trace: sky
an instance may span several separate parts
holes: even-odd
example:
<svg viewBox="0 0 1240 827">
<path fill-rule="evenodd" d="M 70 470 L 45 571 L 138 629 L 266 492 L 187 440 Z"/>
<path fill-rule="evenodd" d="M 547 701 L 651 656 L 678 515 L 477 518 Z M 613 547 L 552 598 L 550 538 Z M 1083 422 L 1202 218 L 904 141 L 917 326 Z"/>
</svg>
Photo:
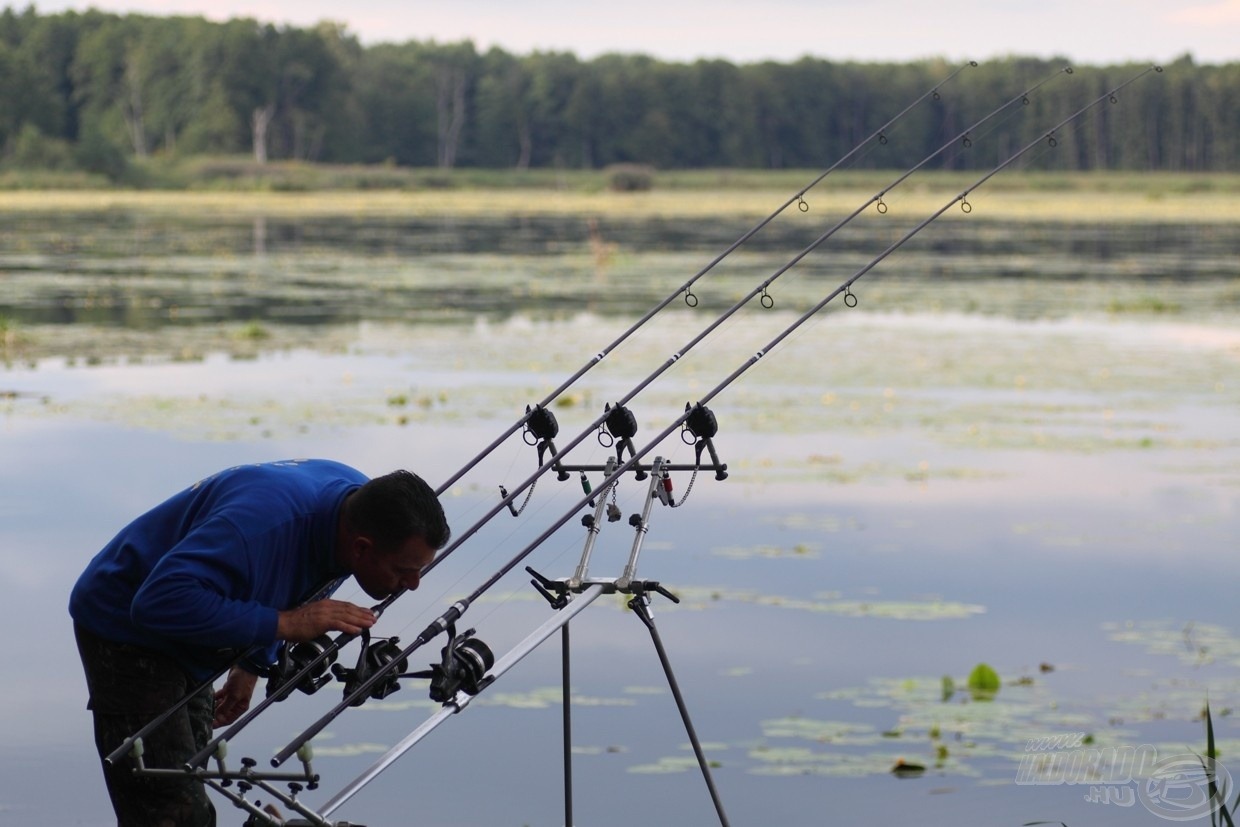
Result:
<svg viewBox="0 0 1240 827">
<path fill-rule="evenodd" d="M 541 50 L 571 52 L 586 60 L 608 52 L 648 55 L 675 63 L 717 57 L 737 64 L 761 61 L 791 62 L 806 55 L 823 59 L 902 62 L 927 57 L 982 60 L 1010 55 L 1064 58 L 1077 65 L 1099 65 L 1131 61 L 1165 63 L 1189 53 L 1197 63 L 1240 62 L 1240 0 L 864 0 L 583 0 L 374 0 L 346 3 L 317 0 L 47 0 L 33 4 L 41 14 L 92 7 L 119 13 L 204 16 L 215 21 L 247 16 L 267 23 L 310 26 L 324 19 L 342 23 L 367 46 L 380 42 L 472 40 L 481 51 L 495 45 L 517 55 Z M 24 9 L 24 0 L 0 0 Z"/>
</svg>

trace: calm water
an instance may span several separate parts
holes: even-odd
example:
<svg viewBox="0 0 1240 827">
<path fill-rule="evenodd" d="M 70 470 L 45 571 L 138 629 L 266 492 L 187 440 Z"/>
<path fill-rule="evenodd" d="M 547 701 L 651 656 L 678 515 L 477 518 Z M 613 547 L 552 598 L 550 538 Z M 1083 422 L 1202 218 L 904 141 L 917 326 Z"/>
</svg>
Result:
<svg viewBox="0 0 1240 827">
<path fill-rule="evenodd" d="M 731 478 L 674 476 L 684 507 L 656 508 L 639 570 L 682 597 L 653 610 L 732 824 L 811 825 L 858 822 L 1159 824 L 1192 789 L 1111 775 L 1022 773 L 1041 740 L 1064 735 L 1061 758 L 1150 746 L 1167 762 L 1205 749 L 1201 710 L 1208 697 L 1225 766 L 1240 746 L 1240 617 L 1235 608 L 1240 504 L 1240 279 L 1234 263 L 1235 227 L 1032 227 L 944 224 L 858 285 L 859 307 L 829 309 L 717 396 L 718 449 Z M 0 372 L 0 575 L 9 640 L 0 755 L 0 824 L 109 824 L 65 603 L 80 568 L 122 523 L 176 489 L 227 464 L 295 456 L 332 456 L 374 474 L 405 466 L 441 481 L 745 227 L 588 223 L 583 219 L 408 222 L 183 221 L 111 214 L 10 220 L 0 235 L 5 366 Z M 561 825 L 560 647 L 551 640 L 334 815 L 359 824 Z M 645 627 L 613 597 L 594 604 L 572 624 L 575 822 L 586 825 L 717 823 Z M 868 224 L 776 285 L 772 310 L 745 309 L 632 402 L 642 445 L 891 239 Z M 556 408 L 564 443 L 685 343 L 713 315 L 814 236 L 800 216 L 696 286 L 697 310 L 676 303 L 596 368 Z M 543 479 L 521 518 L 495 518 L 382 619 L 378 632 L 407 638 L 500 567 L 581 498 L 579 484 Z M 413 680 L 399 693 L 341 716 L 315 741 L 323 789 L 305 795 L 311 807 L 326 800 L 430 713 L 422 683 Z M 451 522 L 462 531 L 537 467 L 534 450 L 513 437 L 444 496 Z M 518 568 L 466 616 L 495 651 L 506 651 L 551 614 Z M 336 686 L 277 705 L 232 744 L 230 759 L 269 756 L 339 698 Z M 526 561 L 552 578 L 572 574 L 585 535 L 576 514 Z M 618 575 L 633 538 L 625 520 L 604 527 L 591 572 Z M 992 701 L 972 700 L 965 681 L 977 663 L 991 664 L 1004 683 Z M 617 494 L 624 515 L 640 509 L 645 485 L 627 479 Z M 690 463 L 693 451 L 674 437 L 652 452 Z M 591 435 L 573 455 L 600 463 L 607 452 Z M 916 778 L 891 774 L 898 761 L 926 766 Z M 221 823 L 240 823 L 240 813 L 221 800 Z"/>
</svg>

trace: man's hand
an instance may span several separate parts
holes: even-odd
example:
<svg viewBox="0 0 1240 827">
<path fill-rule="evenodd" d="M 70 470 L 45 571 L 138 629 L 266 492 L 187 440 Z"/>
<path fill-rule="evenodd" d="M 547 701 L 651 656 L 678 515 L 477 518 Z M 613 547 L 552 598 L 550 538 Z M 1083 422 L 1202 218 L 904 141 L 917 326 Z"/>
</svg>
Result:
<svg viewBox="0 0 1240 827">
<path fill-rule="evenodd" d="M 322 599 L 291 610 L 279 612 L 277 638 L 293 643 L 309 641 L 329 632 L 343 632 L 356 635 L 376 622 L 376 616 L 371 610 L 347 602 L 330 599 Z"/>
<path fill-rule="evenodd" d="M 232 667 L 224 685 L 215 694 L 215 714 L 212 726 L 216 728 L 231 724 L 247 711 L 258 677 L 239 667 Z"/>
</svg>

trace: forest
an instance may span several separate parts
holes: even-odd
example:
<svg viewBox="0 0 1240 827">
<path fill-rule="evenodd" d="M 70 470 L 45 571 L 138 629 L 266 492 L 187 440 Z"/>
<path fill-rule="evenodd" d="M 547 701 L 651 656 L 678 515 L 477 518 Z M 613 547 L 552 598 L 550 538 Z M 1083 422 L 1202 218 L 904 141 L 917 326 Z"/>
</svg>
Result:
<svg viewBox="0 0 1240 827">
<path fill-rule="evenodd" d="M 132 165 L 150 158 L 241 155 L 257 165 L 278 160 L 454 169 L 598 169 L 621 163 L 661 169 L 810 169 L 838 157 L 960 66 L 940 60 L 893 63 L 833 62 L 819 57 L 737 65 L 718 59 L 676 64 L 637 54 L 609 54 L 585 61 L 569 53 L 480 51 L 471 43 L 404 42 L 363 45 L 340 24 L 324 22 L 312 28 L 276 26 L 249 19 L 214 22 L 195 17 L 156 17 L 87 11 L 43 15 L 31 7 L 0 12 L 0 170 L 82 170 L 121 180 Z M 1047 169 L 1216 172 L 1240 170 L 1240 62 L 1200 66 L 1187 54 L 1124 91 L 1114 106 L 1098 107 L 1039 162 Z M 862 166 L 899 167 L 915 161 L 1004 102 L 1054 75 L 1067 64 L 1063 59 L 1014 56 L 967 67 L 943 86 L 935 101 L 901 119 L 885 150 L 860 160 Z M 943 155 L 935 164 L 948 169 L 984 168 L 1043 129 L 1146 67 L 1137 65 L 1075 67 L 1032 92 L 971 151 Z"/>
</svg>

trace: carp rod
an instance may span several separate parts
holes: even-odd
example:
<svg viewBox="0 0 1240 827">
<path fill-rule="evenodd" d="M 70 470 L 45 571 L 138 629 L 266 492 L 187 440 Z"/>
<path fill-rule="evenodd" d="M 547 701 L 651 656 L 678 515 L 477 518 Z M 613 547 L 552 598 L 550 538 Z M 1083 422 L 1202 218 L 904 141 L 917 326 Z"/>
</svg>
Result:
<svg viewBox="0 0 1240 827">
<path fill-rule="evenodd" d="M 618 400 L 617 406 L 624 406 L 656 380 L 679 360 L 755 297 L 762 295 L 771 284 L 873 204 L 880 204 L 879 212 L 887 212 L 882 197 L 939 155 L 959 142 L 971 147 L 969 134 L 1016 103 L 1027 104 L 1029 95 L 1062 74 L 1072 74 L 1072 67 L 1063 67 L 1019 94 L 1007 100 L 946 142 L 870 197 L 867 201 L 814 240 L 783 266 L 765 279 L 708 325 L 670 358 Z M 200 766 L 218 745 L 231 739 L 271 705 L 287 696 L 308 676 L 320 669 L 320 665 L 358 636 L 342 633 L 305 663 L 299 671 L 223 733 L 216 737 L 186 763 L 188 767 Z M 560 450 L 552 449 L 552 457 L 511 491 L 504 490 L 501 500 L 461 534 L 428 565 L 424 575 L 445 559 L 505 508 L 510 508 L 515 499 L 548 471 L 558 466 L 564 454 L 576 447 L 608 419 L 609 413 L 603 413 Z M 388 597 L 373 609 L 380 614 L 403 594 L 403 590 Z M 681 287 L 661 303 L 662 308 L 687 287 Z M 528 411 L 523 421 L 529 421 L 533 413 Z M 624 335 L 634 332 L 635 326 Z M 597 356 L 591 366 L 599 361 Z"/>
<path fill-rule="evenodd" d="M 614 469 L 598 486 L 601 491 L 614 484 L 642 458 L 769 353 L 841 294 L 849 295 L 852 285 L 957 203 L 966 212 L 971 212 L 968 195 L 1045 141 L 1052 147 L 1057 145 L 1056 133 L 1104 101 L 1118 102 L 1117 93 L 1152 72 L 1162 72 L 1162 66 L 1149 67 L 1091 101 L 1009 156 L 899 238 L 820 301 L 787 326 L 768 343 L 745 361 L 669 425 L 653 439 Z M 347 708 L 361 702 L 378 683 L 403 664 L 411 654 L 442 632 L 451 628 L 470 606 L 572 518 L 582 508 L 589 504 L 594 495 L 587 493 L 569 509 L 469 595 L 456 602 L 422 631 L 414 641 L 380 667 L 340 702 L 278 752 L 270 761 L 275 768 L 280 766 Z M 672 357 L 668 364 L 675 362 L 679 355 Z"/>
<path fill-rule="evenodd" d="M 1073 73 L 1071 66 L 1065 66 L 997 107 L 953 137 L 912 166 L 811 242 L 782 266 L 755 286 L 749 292 L 702 329 L 674 355 L 639 382 L 616 402 L 615 408 L 621 408 L 656 381 L 678 361 L 757 296 L 766 294 L 766 290 L 778 279 L 875 203 L 879 212 L 885 214 L 887 210 L 883 197 L 941 154 L 961 141 L 967 149 L 971 144 L 970 133 L 1018 102 L 1028 105 L 1031 94 L 1060 75 Z M 562 458 L 608 420 L 610 415 L 606 412 L 582 430 L 562 448 L 551 447 L 551 458 L 511 491 L 503 488 L 500 502 L 480 518 L 434 558 L 424 571 L 424 575 L 449 556 L 501 511 L 512 504 L 520 494 L 535 483 L 543 474 L 559 465 Z M 643 324 L 708 270 L 704 270 L 672 294 L 643 318 Z M 535 414 L 558 395 L 558 391 L 524 416 L 521 422 L 528 423 Z M 576 375 L 577 378 L 602 358 L 601 353 Z M 635 325 L 613 343 L 612 347 L 636 330 L 639 325 Z M 400 596 L 399 592 L 386 599 L 385 607 Z M 472 463 L 494 449 L 488 447 Z M 791 198 L 780 210 L 795 202 Z"/>
<path fill-rule="evenodd" d="M 685 282 L 665 297 L 534 406 L 527 408 L 527 412 L 435 489 L 436 496 L 440 496 L 530 421 L 539 409 L 547 407 L 679 296 L 684 294 L 687 302 L 692 295 L 692 286 L 795 203 L 803 211 L 808 209 L 804 196 L 874 140 L 884 145 L 889 141 L 885 133 L 909 112 L 928 98 L 940 99 L 940 89 L 967 68 L 978 67 L 978 62 L 970 60 L 959 66 L 875 130 L 737 239 Z M 131 749 L 136 741 L 153 731 L 199 692 L 204 690 L 253 652 L 251 648 L 189 692 L 176 704 L 166 710 L 128 738 L 104 759 L 106 764 L 113 764 Z M 401 594 L 403 589 L 371 608 L 379 616 Z M 423 573 L 429 572 L 442 558 L 437 556 Z M 322 596 L 315 595 L 304 602 L 310 602 Z M 696 306 L 696 299 L 690 306 Z"/>
<path fill-rule="evenodd" d="M 885 132 L 905 115 L 928 97 L 939 99 L 939 89 L 967 68 L 978 66 L 977 61 L 969 61 L 958 67 L 860 142 L 829 167 L 747 231 L 679 287 L 665 297 L 534 406 L 436 488 L 436 496 L 440 496 L 520 429 L 524 427 L 540 408 L 545 408 L 679 296 L 684 293 L 687 302 L 693 285 L 795 203 L 808 210 L 804 195 L 875 139 L 884 145 L 888 142 Z M 128 738 L 104 759 L 111 765 L 132 748 L 134 742 L 159 726 L 200 691 L 204 690 L 241 661 L 253 650 L 248 650 L 186 695 L 175 705 L 166 710 Z M 402 592 L 398 592 L 373 608 L 377 615 L 382 613 Z M 439 561 L 438 557 L 426 568 L 427 573 Z M 318 594 L 305 603 L 319 598 Z"/>
<path fill-rule="evenodd" d="M 617 401 L 613 410 L 624 406 L 658 379 L 678 361 L 757 296 L 766 296 L 766 290 L 777 280 L 872 205 L 885 214 L 887 210 L 883 197 L 941 154 L 961 141 L 966 148 L 971 146 L 970 134 L 1008 108 L 1019 102 L 1027 105 L 1031 94 L 1060 75 L 1073 73 L 1071 66 L 1065 66 L 1017 95 L 1009 99 L 960 132 L 905 171 L 846 216 L 816 238 L 782 266 L 755 286 L 749 292 L 702 329 L 674 355 L 640 381 Z M 535 483 L 543 474 L 559 465 L 562 458 L 608 420 L 610 415 L 606 411 L 560 449 L 551 446 L 552 457 L 510 492 L 503 488 L 500 502 L 480 518 L 435 557 L 422 574 L 428 573 L 505 508 L 510 506 L 520 494 Z M 665 307 L 677 295 L 688 290 L 690 286 L 704 271 L 663 300 L 657 309 Z M 534 413 L 550 402 L 545 402 L 526 414 L 522 421 L 529 422 Z M 398 593 L 387 598 L 387 605 L 399 597 Z M 780 210 L 784 209 L 799 196 L 794 196 Z M 636 330 L 635 326 L 625 333 L 624 338 Z M 653 316 L 655 310 L 645 316 L 643 322 Z M 601 355 L 588 365 L 597 364 Z M 491 451 L 490 446 L 480 457 Z"/>
<path fill-rule="evenodd" d="M 684 283 L 671 292 L 583 365 L 538 403 L 527 407 L 526 413 L 436 488 L 436 496 L 441 495 L 521 428 L 526 427 L 535 416 L 550 414 L 544 409 L 683 293 L 691 308 L 698 303 L 691 288 L 720 263 L 795 203 L 804 211 L 809 209 L 803 196 L 874 140 L 884 145 L 889 142 L 885 133 L 910 111 L 928 98 L 941 99 L 939 89 L 966 69 L 979 66 L 976 61 L 969 61 L 958 67 L 866 137 L 843 156 L 747 231 Z M 199 765 L 218 742 L 230 739 L 271 704 L 286 697 L 303 677 L 357 636 L 343 632 L 298 673 L 194 757 L 188 765 Z M 481 519 L 447 549 L 437 555 L 423 571 L 423 575 L 428 573 L 468 538 L 537 481 L 547 469 L 554 466 L 554 461 L 537 471 L 510 492 L 505 490 L 500 504 Z M 967 137 L 968 129 L 905 173 L 831 231 L 837 230 L 892 188 L 962 137 Z M 686 352 L 743 305 L 769 285 L 769 281 L 735 306 L 682 352 Z M 405 593 L 402 588 L 371 608 L 378 617 Z M 602 418 L 573 441 L 569 447 L 555 453 L 557 457 L 578 444 L 601 422 Z M 109 755 L 109 761 L 117 760 L 132 744 L 133 736 Z M 657 374 L 624 398 L 629 400 L 656 378 Z M 973 128 L 1013 103 L 1009 101 L 976 124 Z M 174 710 L 170 710 L 143 730 L 148 732 Z M 1032 93 L 1041 83 L 1024 93 Z M 813 247 L 826 240 L 824 236 Z"/>
<path fill-rule="evenodd" d="M 885 132 L 913 109 L 929 97 L 939 100 L 939 89 L 966 69 L 978 65 L 976 61 L 968 61 L 957 68 L 858 143 L 834 163 L 742 235 L 684 283 L 658 302 L 626 330 L 579 368 L 524 415 L 505 430 L 436 489 L 437 495 L 443 493 L 515 433 L 526 425 L 538 410 L 549 405 L 679 296 L 684 294 L 687 304 L 692 297 L 691 307 L 698 303 L 691 290 L 693 285 L 795 203 L 803 211 L 809 208 L 803 196 L 874 140 L 884 145 L 888 142 Z M 440 560 L 439 556 L 427 567 L 427 573 Z"/>
</svg>

